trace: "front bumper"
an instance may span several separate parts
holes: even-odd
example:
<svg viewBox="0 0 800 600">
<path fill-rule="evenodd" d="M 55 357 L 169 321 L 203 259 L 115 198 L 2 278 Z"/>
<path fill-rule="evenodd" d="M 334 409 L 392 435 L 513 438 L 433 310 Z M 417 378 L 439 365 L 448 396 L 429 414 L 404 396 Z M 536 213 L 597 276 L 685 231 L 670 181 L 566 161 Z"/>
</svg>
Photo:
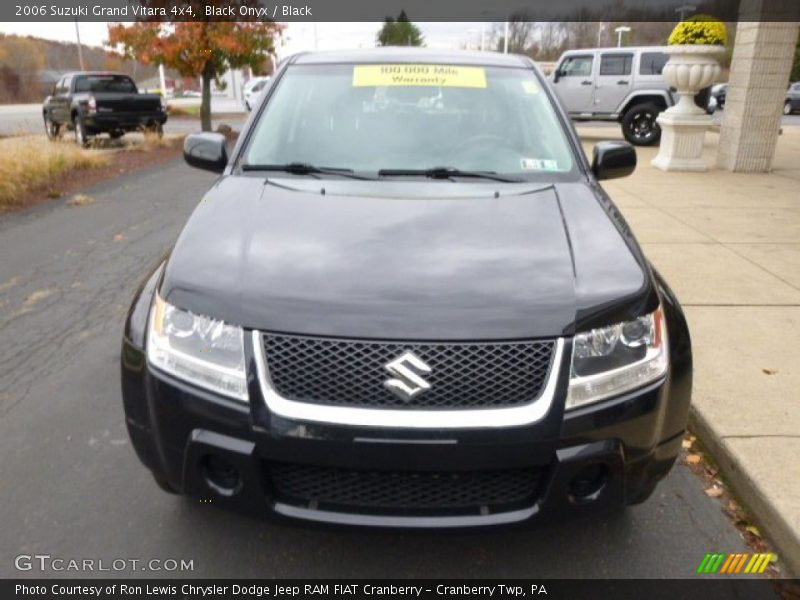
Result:
<svg viewBox="0 0 800 600">
<path fill-rule="evenodd" d="M 255 377 L 250 382 L 250 406 L 227 400 L 151 370 L 141 349 L 126 340 L 123 349 L 123 394 L 130 438 L 142 462 L 177 491 L 252 515 L 292 518 L 331 524 L 389 527 L 467 527 L 530 523 L 612 509 L 644 498 L 670 469 L 679 451 L 688 408 L 687 375 L 671 371 L 664 379 L 641 390 L 568 413 L 563 413 L 564 394 L 557 395 L 549 413 L 542 421 L 519 427 L 459 429 L 424 429 L 363 427 L 304 422 L 270 414 Z M 291 464 L 362 472 L 411 471 L 465 474 L 486 470 L 531 469 L 538 473 L 535 492 L 524 501 L 502 506 L 435 507 L 422 510 L 336 505 L 287 497 L 271 477 L 270 464 Z M 209 470 L 210 460 L 232 469 L 236 479 L 220 485 L 220 478 Z M 594 488 L 577 485 L 589 473 L 603 477 Z"/>
</svg>

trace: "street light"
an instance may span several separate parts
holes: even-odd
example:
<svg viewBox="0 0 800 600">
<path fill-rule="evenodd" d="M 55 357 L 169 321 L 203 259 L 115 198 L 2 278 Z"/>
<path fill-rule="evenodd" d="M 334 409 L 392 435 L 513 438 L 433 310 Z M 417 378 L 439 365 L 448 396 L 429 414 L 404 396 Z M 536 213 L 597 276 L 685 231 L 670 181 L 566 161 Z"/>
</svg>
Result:
<svg viewBox="0 0 800 600">
<path fill-rule="evenodd" d="M 683 4 L 675 9 L 675 12 L 679 14 L 679 20 L 682 21 L 685 19 L 685 14 L 688 12 L 692 12 L 696 11 L 697 7 L 693 5 L 687 4 Z"/>
<path fill-rule="evenodd" d="M 623 33 L 627 33 L 631 31 L 631 28 L 628 26 L 621 26 L 614 29 L 614 30 L 617 34 L 618 38 L 618 42 L 617 47 L 621 47 L 622 39 L 622 35 Z"/>
</svg>

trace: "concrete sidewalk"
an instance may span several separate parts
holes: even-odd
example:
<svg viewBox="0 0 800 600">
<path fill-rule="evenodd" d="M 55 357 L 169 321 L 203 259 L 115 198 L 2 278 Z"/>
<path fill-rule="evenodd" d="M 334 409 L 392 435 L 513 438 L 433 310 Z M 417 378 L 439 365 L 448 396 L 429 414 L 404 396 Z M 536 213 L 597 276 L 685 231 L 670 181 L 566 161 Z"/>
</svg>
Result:
<svg viewBox="0 0 800 600">
<path fill-rule="evenodd" d="M 675 290 L 687 314 L 693 342 L 695 369 L 691 426 L 716 459 L 725 476 L 776 548 L 784 571 L 800 577 L 800 128 L 783 128 L 772 174 L 739 174 L 714 168 L 719 134 L 711 131 L 707 136 L 705 158 L 711 169 L 706 173 L 665 173 L 649 166 L 656 148 L 637 148 L 639 164 L 633 176 L 604 184 L 632 227 L 650 260 Z M 618 129 L 579 128 L 588 156 L 598 140 L 621 137 Z"/>
</svg>

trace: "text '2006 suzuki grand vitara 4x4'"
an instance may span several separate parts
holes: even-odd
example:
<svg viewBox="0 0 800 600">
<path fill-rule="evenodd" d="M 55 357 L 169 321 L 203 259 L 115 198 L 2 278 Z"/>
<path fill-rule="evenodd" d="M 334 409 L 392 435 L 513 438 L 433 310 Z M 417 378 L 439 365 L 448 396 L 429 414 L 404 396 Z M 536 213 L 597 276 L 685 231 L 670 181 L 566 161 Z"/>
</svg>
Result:
<svg viewBox="0 0 800 600">
<path fill-rule="evenodd" d="M 527 57 L 413 49 L 380 49 L 367 51 L 301 54 L 286 61 L 273 78 L 229 154 L 224 136 L 208 133 L 188 136 L 183 150 L 190 165 L 222 173 L 191 216 L 164 263 L 153 271 L 136 295 L 125 326 L 122 359 L 122 389 L 128 429 L 136 451 L 161 487 L 253 514 L 329 523 L 393 527 L 468 527 L 530 522 L 642 502 L 674 464 L 685 428 L 691 388 L 691 351 L 686 322 L 674 294 L 644 257 L 627 224 L 597 181 L 631 174 L 636 162 L 635 149 L 623 142 L 598 143 L 590 164 L 548 81 Z"/>
</svg>

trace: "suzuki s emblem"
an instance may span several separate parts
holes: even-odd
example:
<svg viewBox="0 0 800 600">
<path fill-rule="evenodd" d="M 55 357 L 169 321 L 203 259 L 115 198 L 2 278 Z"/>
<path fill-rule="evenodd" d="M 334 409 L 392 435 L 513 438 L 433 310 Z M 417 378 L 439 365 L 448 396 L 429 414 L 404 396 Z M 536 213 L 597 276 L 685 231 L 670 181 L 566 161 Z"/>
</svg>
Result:
<svg viewBox="0 0 800 600">
<path fill-rule="evenodd" d="M 407 402 L 419 394 L 429 390 L 432 386 L 420 374 L 431 373 L 431 368 L 411 351 L 407 351 L 401 356 L 385 365 L 385 369 L 396 377 L 384 381 L 384 386 L 401 399 Z"/>
</svg>

